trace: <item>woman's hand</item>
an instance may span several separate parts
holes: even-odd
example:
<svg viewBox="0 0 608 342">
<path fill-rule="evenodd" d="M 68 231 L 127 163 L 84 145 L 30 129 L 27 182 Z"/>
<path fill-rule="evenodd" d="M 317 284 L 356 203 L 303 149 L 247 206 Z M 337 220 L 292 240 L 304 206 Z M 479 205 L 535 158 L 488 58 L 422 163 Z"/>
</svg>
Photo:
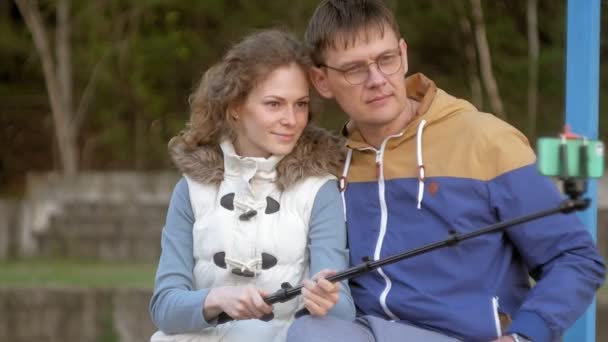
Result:
<svg viewBox="0 0 608 342">
<path fill-rule="evenodd" d="M 210 321 L 216 317 L 222 312 L 224 312 L 234 319 L 238 320 L 255 319 L 272 312 L 272 306 L 264 302 L 263 298 L 267 294 L 251 285 L 246 286 L 229 286 L 213 288 L 208 293 L 203 306 L 203 313 L 206 321 Z"/>
<path fill-rule="evenodd" d="M 337 302 L 339 298 L 339 293 L 341 286 L 339 282 L 333 283 L 327 280 L 325 278 L 337 272 L 330 270 L 322 270 L 313 276 L 311 280 L 305 280 L 303 283 L 302 293 L 304 305 L 313 316 L 325 316 L 329 311 Z"/>
</svg>

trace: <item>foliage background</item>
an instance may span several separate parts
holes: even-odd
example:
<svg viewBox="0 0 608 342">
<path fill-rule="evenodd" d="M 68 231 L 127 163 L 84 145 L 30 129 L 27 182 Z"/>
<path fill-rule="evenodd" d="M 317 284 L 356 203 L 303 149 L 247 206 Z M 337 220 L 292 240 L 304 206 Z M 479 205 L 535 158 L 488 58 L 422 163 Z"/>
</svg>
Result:
<svg viewBox="0 0 608 342">
<path fill-rule="evenodd" d="M 78 138 L 81 170 L 153 170 L 171 168 L 166 152 L 166 142 L 181 130 L 188 117 L 188 97 L 203 73 L 234 41 L 253 30 L 271 27 L 285 28 L 301 36 L 307 21 L 318 1 L 185 0 L 92 0 L 72 2 L 71 12 L 73 73 L 76 99 L 82 92 L 97 64 L 98 68 L 93 99 Z M 40 61 L 19 11 L 12 1 L 0 1 L 0 151 L 0 194 L 21 195 L 26 172 L 61 169 Z M 450 93 L 467 99 L 471 98 L 463 46 L 466 40 L 458 26 L 458 13 L 470 11 L 467 0 L 388 0 L 396 9 L 402 33 L 408 44 L 411 73 L 423 72 Z M 486 28 L 492 55 L 493 68 L 504 103 L 509 122 L 525 132 L 527 115 L 528 50 L 526 32 L 526 0 L 495 0 L 483 2 Z M 539 102 L 536 134 L 528 134 L 532 142 L 537 136 L 557 133 L 563 124 L 565 79 L 566 0 L 538 0 L 540 47 L 539 74 Z M 607 103 L 608 97 L 608 40 L 605 35 L 608 24 L 608 8 L 604 2 L 602 10 L 600 97 L 600 133 L 602 140 L 608 137 Z M 315 118 L 323 126 L 337 130 L 345 118 L 332 103 L 323 103 Z M 54 1 L 41 0 L 45 23 L 52 27 L 55 19 L 53 9 Z M 484 99 L 484 110 L 489 111 L 488 101 Z"/>
</svg>

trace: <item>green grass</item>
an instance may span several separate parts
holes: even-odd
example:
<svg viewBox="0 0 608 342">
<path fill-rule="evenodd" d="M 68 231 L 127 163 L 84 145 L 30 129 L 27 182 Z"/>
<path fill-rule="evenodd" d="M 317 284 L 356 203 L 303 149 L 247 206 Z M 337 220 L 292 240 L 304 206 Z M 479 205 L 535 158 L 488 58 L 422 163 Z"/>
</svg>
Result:
<svg viewBox="0 0 608 342">
<path fill-rule="evenodd" d="M 0 286 L 59 286 L 82 287 L 143 287 L 152 288 L 153 284 L 156 265 L 152 263 L 122 262 L 106 262 L 79 260 L 46 260 L 39 259 L 35 260 L 0 261 Z"/>
</svg>

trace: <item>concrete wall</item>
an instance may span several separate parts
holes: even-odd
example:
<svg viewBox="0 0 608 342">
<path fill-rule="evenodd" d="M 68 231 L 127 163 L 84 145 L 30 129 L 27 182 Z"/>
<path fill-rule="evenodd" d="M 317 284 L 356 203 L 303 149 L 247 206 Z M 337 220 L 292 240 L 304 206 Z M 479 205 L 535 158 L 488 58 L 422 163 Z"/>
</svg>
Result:
<svg viewBox="0 0 608 342">
<path fill-rule="evenodd" d="M 28 174 L 27 179 L 26 193 L 23 203 L 18 231 L 18 248 L 20 256 L 35 256 L 39 254 L 39 249 L 37 237 L 49 230 L 52 218 L 66 213 L 65 203 L 107 203 L 126 206 L 149 205 L 167 205 L 174 186 L 180 176 L 175 172 L 139 173 L 133 172 L 86 172 L 72 178 L 66 179 L 54 173 L 36 173 Z"/>
<path fill-rule="evenodd" d="M 13 257 L 17 254 L 17 228 L 21 202 L 16 200 L 6 199 L 0 199 L 0 260 Z"/>
<path fill-rule="evenodd" d="M 0 288 L 0 341 L 25 342 L 65 342 L 70 341 L 91 342 L 146 342 L 156 329 L 149 319 L 147 306 L 152 293 L 150 289 L 83 289 L 61 288 Z M 608 341 L 608 325 L 602 323 L 608 321 L 608 303 L 598 303 L 596 341 Z"/>
<path fill-rule="evenodd" d="M 65 288 L 0 288 L 0 341 L 25 342 L 65 342 L 70 341 L 95 342 L 99 341 L 134 342 L 148 341 L 152 333 L 156 330 L 149 318 L 147 309 L 151 293 L 151 289 L 87 289 Z"/>
<path fill-rule="evenodd" d="M 168 204 L 164 203 L 149 204 L 141 203 L 105 203 L 101 202 L 89 203 L 78 202 L 74 203 L 64 203 L 64 212 L 52 215 L 49 227 L 46 231 L 37 233 L 38 241 L 38 255 L 49 257 L 85 258 L 98 260 L 149 261 L 157 261 L 160 254 L 160 247 L 161 233 L 165 220 Z"/>
</svg>

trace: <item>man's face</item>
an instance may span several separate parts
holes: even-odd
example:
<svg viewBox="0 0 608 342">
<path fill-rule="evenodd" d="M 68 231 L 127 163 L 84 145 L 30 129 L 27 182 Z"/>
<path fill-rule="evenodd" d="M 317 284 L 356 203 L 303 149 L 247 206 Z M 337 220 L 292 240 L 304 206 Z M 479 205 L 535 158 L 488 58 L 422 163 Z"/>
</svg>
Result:
<svg viewBox="0 0 608 342">
<path fill-rule="evenodd" d="M 370 31 L 366 40 L 363 34 L 345 48 L 343 44 L 336 44 L 336 48 L 327 50 L 325 54 L 325 60 L 323 64 L 330 67 L 313 68 L 311 75 L 316 88 L 323 97 L 335 99 L 347 115 L 359 126 L 382 128 L 393 123 L 406 108 L 407 100 L 404 77 L 407 71 L 407 53 L 404 39 L 398 39 L 390 28 L 386 27 L 382 36 L 378 31 Z M 400 53 L 400 65 L 397 71 L 390 75 L 382 72 L 383 67 L 378 65 L 383 63 L 383 58 L 393 56 Z M 362 67 L 367 68 L 367 75 L 352 83 L 352 78 L 346 78 L 343 72 L 334 69 L 350 70 L 354 67 L 358 68 Z"/>
</svg>

